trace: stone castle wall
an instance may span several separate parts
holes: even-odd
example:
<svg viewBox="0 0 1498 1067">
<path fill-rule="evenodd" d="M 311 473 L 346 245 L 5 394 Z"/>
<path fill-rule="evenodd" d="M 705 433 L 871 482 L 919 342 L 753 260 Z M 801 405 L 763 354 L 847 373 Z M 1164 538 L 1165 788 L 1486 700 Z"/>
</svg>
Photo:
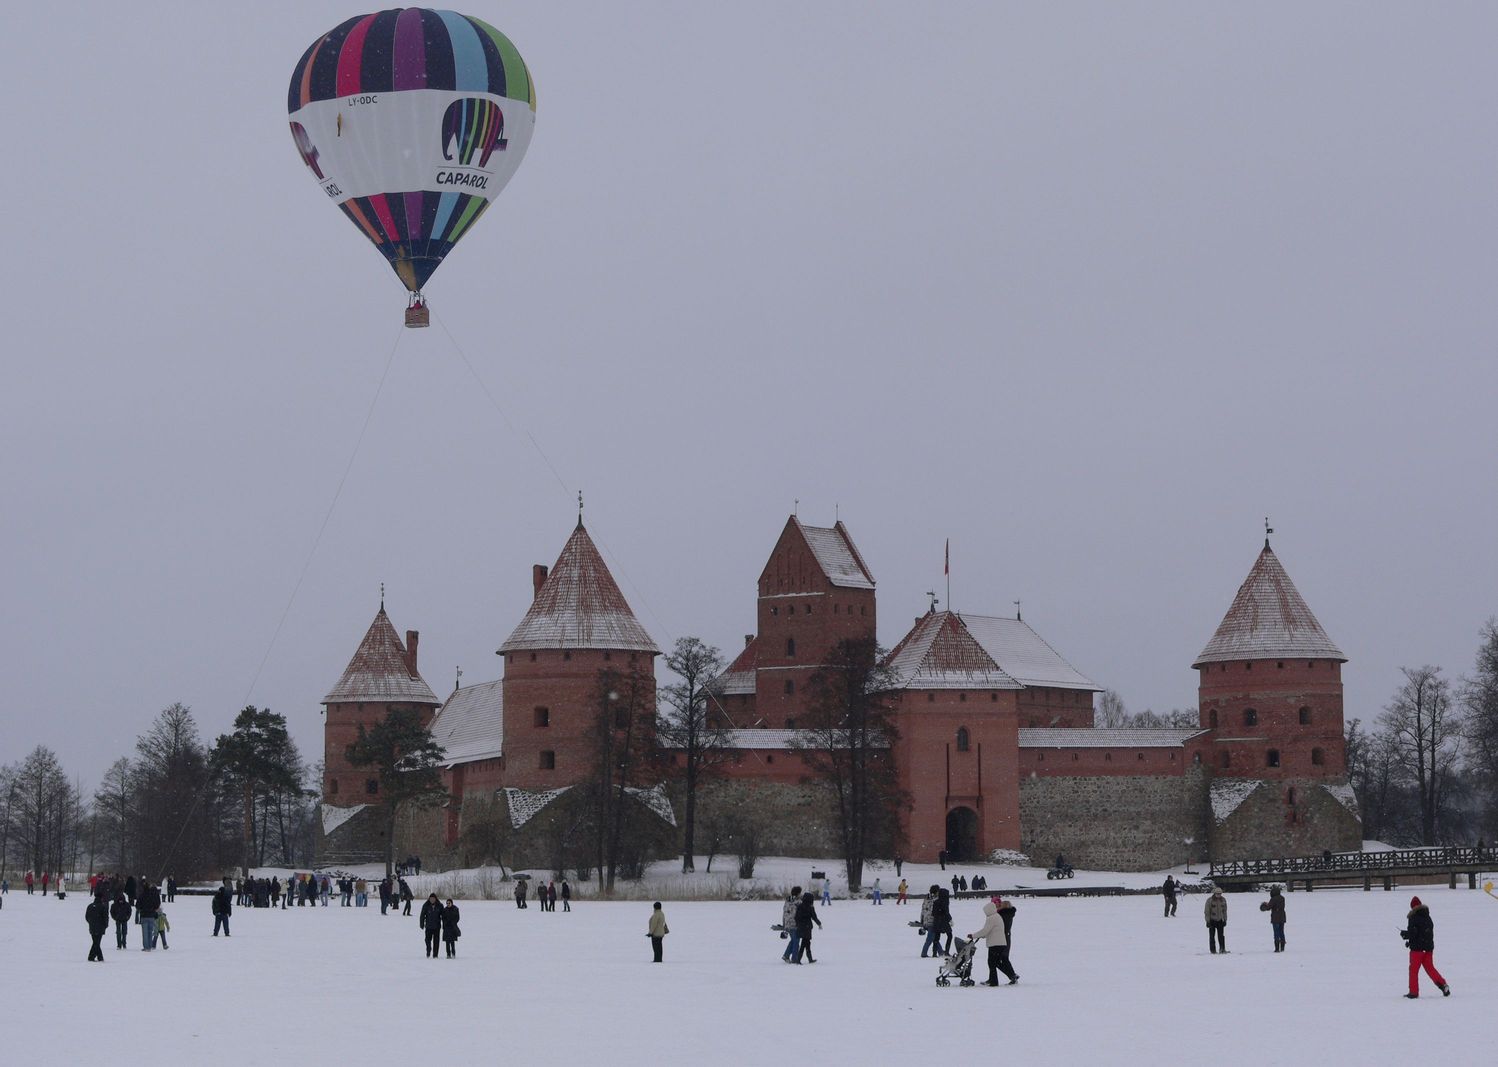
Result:
<svg viewBox="0 0 1498 1067">
<path fill-rule="evenodd" d="M 1345 784 L 1311 780 L 1247 781 L 1217 778 L 1212 791 L 1213 809 L 1210 856 L 1217 861 L 1274 857 L 1315 856 L 1328 849 L 1335 852 L 1360 850 L 1363 832 L 1359 816 L 1350 810 L 1351 792 Z M 1333 790 L 1341 794 L 1348 803 L 1338 799 Z"/>
<path fill-rule="evenodd" d="M 1020 784 L 1021 849 L 1037 864 L 1047 864 L 1060 852 L 1075 866 L 1108 870 L 1157 870 L 1204 858 L 1208 845 L 1208 773 L 1194 765 L 1178 776 L 1026 777 Z"/>
</svg>

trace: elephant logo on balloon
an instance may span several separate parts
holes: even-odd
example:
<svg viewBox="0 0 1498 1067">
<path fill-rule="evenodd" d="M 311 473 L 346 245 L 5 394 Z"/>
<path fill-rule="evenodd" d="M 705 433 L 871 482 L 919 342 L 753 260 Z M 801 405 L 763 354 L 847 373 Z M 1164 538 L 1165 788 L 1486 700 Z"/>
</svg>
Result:
<svg viewBox="0 0 1498 1067">
<path fill-rule="evenodd" d="M 292 121 L 290 127 L 295 144 L 305 164 L 312 170 L 319 181 L 324 181 L 325 177 L 318 162 L 319 152 L 313 144 L 304 126 L 300 122 Z"/>
<path fill-rule="evenodd" d="M 442 122 L 442 137 L 443 159 L 453 161 L 455 151 L 458 164 L 472 166 L 474 157 L 478 155 L 477 167 L 486 168 L 492 152 L 507 150 L 507 140 L 504 136 L 504 117 L 500 106 L 492 100 L 481 98 L 464 98 L 452 102 L 445 111 Z"/>
</svg>

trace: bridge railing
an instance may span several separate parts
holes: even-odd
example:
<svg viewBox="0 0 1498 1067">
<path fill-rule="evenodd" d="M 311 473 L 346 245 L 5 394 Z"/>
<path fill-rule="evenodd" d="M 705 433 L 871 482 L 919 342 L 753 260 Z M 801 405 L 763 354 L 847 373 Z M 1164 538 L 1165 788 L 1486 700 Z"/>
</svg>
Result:
<svg viewBox="0 0 1498 1067">
<path fill-rule="evenodd" d="M 1336 853 L 1329 855 L 1213 862 L 1210 867 L 1209 877 L 1262 877 L 1335 874 L 1360 875 L 1407 870 L 1470 868 L 1479 869 L 1498 869 L 1498 847 L 1441 846 L 1376 852 Z"/>
</svg>

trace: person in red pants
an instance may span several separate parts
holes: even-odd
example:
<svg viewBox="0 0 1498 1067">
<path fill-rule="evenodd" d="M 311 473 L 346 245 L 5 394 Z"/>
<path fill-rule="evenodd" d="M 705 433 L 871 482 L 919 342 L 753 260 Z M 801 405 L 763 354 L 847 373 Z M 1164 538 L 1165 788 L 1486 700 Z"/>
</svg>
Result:
<svg viewBox="0 0 1498 1067">
<path fill-rule="evenodd" d="M 1419 995 L 1419 974 L 1421 967 L 1446 997 L 1450 995 L 1449 986 L 1436 968 L 1433 962 L 1434 937 L 1432 920 L 1427 906 L 1423 905 L 1418 897 L 1413 897 L 1410 903 L 1411 909 L 1408 914 L 1406 929 L 1399 931 L 1409 950 L 1409 992 L 1404 996 L 1408 999 L 1417 999 Z"/>
</svg>

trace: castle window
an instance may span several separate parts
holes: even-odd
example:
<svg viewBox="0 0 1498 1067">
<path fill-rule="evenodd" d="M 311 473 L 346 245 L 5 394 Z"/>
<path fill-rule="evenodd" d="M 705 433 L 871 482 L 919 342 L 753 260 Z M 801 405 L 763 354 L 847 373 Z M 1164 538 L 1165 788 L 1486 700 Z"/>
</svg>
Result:
<svg viewBox="0 0 1498 1067">
<path fill-rule="evenodd" d="M 956 747 L 958 752 L 965 752 L 969 751 L 970 743 L 969 731 L 964 727 L 959 727 L 956 734 Z"/>
<path fill-rule="evenodd" d="M 1251 661 L 1245 663 L 1245 668 L 1247 671 L 1251 671 L 1253 665 Z"/>
<path fill-rule="evenodd" d="M 1137 754 L 1137 760 L 1142 761 L 1145 759 L 1145 755 L 1142 751 Z"/>
<path fill-rule="evenodd" d="M 788 605 L 788 615 L 794 616 L 795 612 L 795 605 Z"/>
<path fill-rule="evenodd" d="M 767 754 L 765 758 L 766 764 L 774 764 L 774 754 Z"/>
<path fill-rule="evenodd" d="M 804 606 L 805 613 L 808 615 L 812 614 L 812 605 L 809 604 Z"/>
<path fill-rule="evenodd" d="M 1169 755 L 1169 760 L 1173 763 L 1176 759 L 1176 754 L 1173 750 Z"/>
<path fill-rule="evenodd" d="M 571 657 L 571 651 L 563 651 L 563 661 L 570 661 Z"/>
<path fill-rule="evenodd" d="M 991 702 L 997 702 L 998 697 L 996 692 L 991 692 L 990 695 Z"/>
<path fill-rule="evenodd" d="M 1283 661 L 1277 661 L 1277 669 L 1283 669 L 1284 665 Z"/>
<path fill-rule="evenodd" d="M 1325 764 L 1325 760 L 1324 751 L 1320 748 L 1313 748 L 1311 752 L 1311 763 L 1316 766 L 1321 766 Z"/>
<path fill-rule="evenodd" d="M 539 728 L 545 728 L 550 726 L 549 709 L 550 708 L 539 706 L 533 708 L 533 726 Z"/>
<path fill-rule="evenodd" d="M 794 638 L 787 638 L 786 643 L 786 654 L 787 658 L 795 658 L 796 654 L 796 644 Z"/>
<path fill-rule="evenodd" d="M 1079 753 L 1073 753 L 1072 755 L 1073 761 L 1079 761 Z"/>
<path fill-rule="evenodd" d="M 331 779 L 329 785 L 329 791 L 330 795 L 337 795 L 339 786 L 338 779 Z"/>
<path fill-rule="evenodd" d="M 1231 764 L 1231 760 L 1230 753 L 1225 751 L 1221 755 L 1221 766 L 1224 770 L 1230 768 Z"/>
<path fill-rule="evenodd" d="M 1299 723 L 1302 725 L 1310 725 L 1312 721 L 1311 709 L 1308 707 L 1301 707 L 1299 710 Z"/>
<path fill-rule="evenodd" d="M 959 702 L 966 702 L 967 698 L 967 694 L 964 692 L 959 692 Z"/>
<path fill-rule="evenodd" d="M 613 720 L 615 729 L 627 729 L 630 725 L 630 712 L 628 708 L 620 707 L 614 709 Z"/>
<path fill-rule="evenodd" d="M 1200 765 L 1202 761 L 1201 752 L 1197 752 L 1193 754 L 1193 765 Z"/>
<path fill-rule="evenodd" d="M 1110 753 L 1104 753 L 1105 762 L 1111 762 L 1111 758 L 1112 754 Z"/>
<path fill-rule="evenodd" d="M 555 752 L 552 750 L 544 750 L 539 753 L 539 761 L 538 765 L 539 769 L 548 770 L 556 769 Z"/>
<path fill-rule="evenodd" d="M 607 662 L 607 661 L 611 661 L 611 652 L 605 651 L 603 655 L 603 660 Z"/>
<path fill-rule="evenodd" d="M 634 663 L 637 661 L 637 653 L 631 652 L 629 656 L 629 662 Z"/>
<path fill-rule="evenodd" d="M 840 613 L 840 605 L 834 603 L 834 613 L 835 615 Z"/>
<path fill-rule="evenodd" d="M 1249 708 L 1244 710 L 1243 715 L 1243 725 L 1246 727 L 1252 727 L 1258 725 L 1258 715 L 1255 709 Z"/>
<path fill-rule="evenodd" d="M 1291 786 L 1287 788 L 1286 800 L 1287 804 L 1294 805 L 1296 800 L 1295 788 Z"/>
<path fill-rule="evenodd" d="M 866 614 L 866 606 L 860 604 L 860 615 L 862 616 Z"/>
<path fill-rule="evenodd" d="M 537 659 L 537 655 L 535 652 L 531 652 L 529 655 L 530 662 L 535 662 Z"/>
<path fill-rule="evenodd" d="M 1209 710 L 1209 728 L 1214 729 L 1218 728 L 1218 713 L 1215 708 Z"/>
<path fill-rule="evenodd" d="M 778 606 L 771 606 L 770 612 L 772 616 L 778 616 Z"/>
<path fill-rule="evenodd" d="M 786 719 L 786 729 L 796 729 L 796 719 L 793 717 Z"/>
<path fill-rule="evenodd" d="M 928 703 L 934 702 L 935 698 L 934 692 L 928 692 L 927 697 Z"/>
<path fill-rule="evenodd" d="M 784 693 L 787 695 L 793 695 L 795 691 L 795 684 L 793 680 L 787 679 L 784 684 Z"/>
<path fill-rule="evenodd" d="M 379 783 L 377 779 L 368 779 L 365 784 L 365 788 L 366 794 L 373 796 L 378 794 L 379 788 Z"/>
<path fill-rule="evenodd" d="M 1266 766 L 1272 768 L 1278 768 L 1280 765 L 1280 752 L 1276 749 L 1269 749 L 1266 754 Z"/>
</svg>

